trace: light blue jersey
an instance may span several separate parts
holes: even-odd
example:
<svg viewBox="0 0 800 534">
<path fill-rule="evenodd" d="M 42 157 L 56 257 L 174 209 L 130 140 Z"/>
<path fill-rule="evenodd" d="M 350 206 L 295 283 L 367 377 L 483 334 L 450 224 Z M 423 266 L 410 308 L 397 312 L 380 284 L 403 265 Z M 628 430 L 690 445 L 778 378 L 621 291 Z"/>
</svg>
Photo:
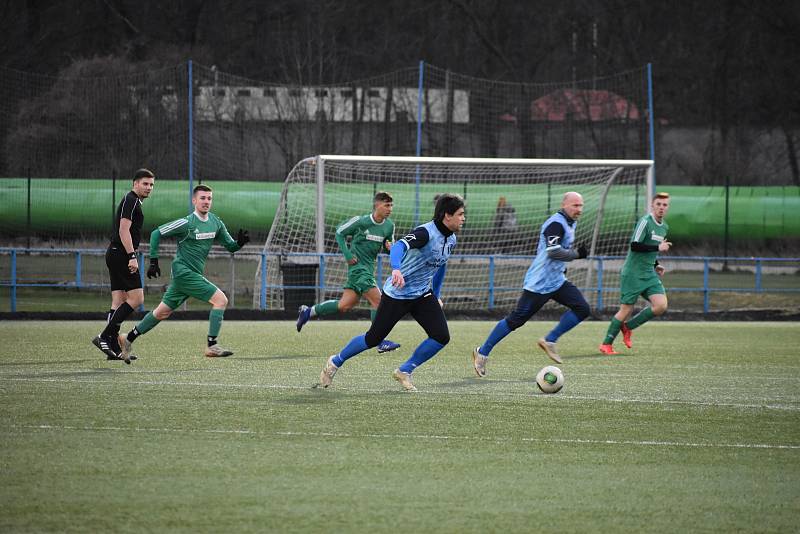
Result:
<svg viewBox="0 0 800 534">
<path fill-rule="evenodd" d="M 574 241 L 576 221 L 570 219 L 560 210 L 545 221 L 540 232 L 537 254 L 525 276 L 523 289 L 536 293 L 544 294 L 554 292 L 563 285 L 566 280 L 565 271 L 566 271 L 565 262 L 548 257 L 548 251 L 559 248 L 570 249 Z"/>
<path fill-rule="evenodd" d="M 391 275 L 386 281 L 383 288 L 385 294 L 395 299 L 414 299 L 420 297 L 433 290 L 433 278 L 446 264 L 456 243 L 456 237 L 454 233 L 444 234 L 433 220 L 418 227 L 412 232 L 397 242 L 394 246 L 405 246 L 407 250 L 399 266 L 406 284 L 401 288 L 393 286 Z"/>
</svg>

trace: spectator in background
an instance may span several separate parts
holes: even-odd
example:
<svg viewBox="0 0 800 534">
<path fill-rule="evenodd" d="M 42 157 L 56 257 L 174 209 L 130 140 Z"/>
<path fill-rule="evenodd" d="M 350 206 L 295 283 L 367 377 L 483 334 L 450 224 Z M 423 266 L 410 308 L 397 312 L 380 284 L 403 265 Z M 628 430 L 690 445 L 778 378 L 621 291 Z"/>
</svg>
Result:
<svg viewBox="0 0 800 534">
<path fill-rule="evenodd" d="M 498 252 L 503 253 L 508 253 L 513 252 L 514 245 L 514 241 L 517 231 L 517 220 L 514 207 L 508 202 L 505 196 L 500 196 L 498 202 L 494 219 L 494 228 Z"/>
</svg>

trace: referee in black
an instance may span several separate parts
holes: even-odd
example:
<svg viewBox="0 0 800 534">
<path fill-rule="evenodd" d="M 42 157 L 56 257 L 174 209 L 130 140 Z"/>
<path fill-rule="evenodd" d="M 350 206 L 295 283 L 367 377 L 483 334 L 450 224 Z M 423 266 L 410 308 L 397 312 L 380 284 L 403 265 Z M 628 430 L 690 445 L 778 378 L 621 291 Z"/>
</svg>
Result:
<svg viewBox="0 0 800 534">
<path fill-rule="evenodd" d="M 150 170 L 142 168 L 136 171 L 133 180 L 132 190 L 128 192 L 117 207 L 114 222 L 114 230 L 105 257 L 109 273 L 112 296 L 111 310 L 109 311 L 107 325 L 101 333 L 93 339 L 93 344 L 106 355 L 107 360 L 122 360 L 118 337 L 121 324 L 145 300 L 141 282 L 136 252 L 139 246 L 143 221 L 142 201 L 149 197 L 153 189 L 155 176 Z M 136 356 L 130 356 L 125 362 L 129 364 Z"/>
</svg>

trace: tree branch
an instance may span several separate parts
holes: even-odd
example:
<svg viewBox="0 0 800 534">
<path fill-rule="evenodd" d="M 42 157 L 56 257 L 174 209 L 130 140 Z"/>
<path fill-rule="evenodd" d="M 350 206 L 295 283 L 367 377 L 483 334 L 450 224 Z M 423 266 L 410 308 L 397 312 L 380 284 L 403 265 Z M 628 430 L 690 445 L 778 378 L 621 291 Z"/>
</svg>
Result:
<svg viewBox="0 0 800 534">
<path fill-rule="evenodd" d="M 135 26 L 118 10 L 107 0 L 103 0 L 103 2 L 118 18 L 122 20 L 127 27 L 136 34 L 140 34 L 140 30 Z"/>
<path fill-rule="evenodd" d="M 475 33 L 488 49 L 493 54 L 499 58 L 510 72 L 514 73 L 516 69 L 513 64 L 494 42 L 489 38 L 483 30 L 480 21 L 475 13 L 465 4 L 463 0 L 448 0 L 455 6 L 469 19 Z"/>
</svg>

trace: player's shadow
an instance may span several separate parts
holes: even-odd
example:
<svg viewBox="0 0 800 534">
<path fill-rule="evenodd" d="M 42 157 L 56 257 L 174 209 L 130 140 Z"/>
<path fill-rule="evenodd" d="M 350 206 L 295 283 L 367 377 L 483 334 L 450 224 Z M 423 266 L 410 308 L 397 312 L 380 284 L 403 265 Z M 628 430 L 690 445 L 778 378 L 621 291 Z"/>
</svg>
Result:
<svg viewBox="0 0 800 534">
<path fill-rule="evenodd" d="M 95 361 L 91 359 L 83 359 L 81 360 L 63 360 L 41 361 L 27 361 L 5 362 L 0 362 L 0 366 L 50 366 L 55 364 L 59 365 L 68 364 L 80 364 Z"/>
<path fill-rule="evenodd" d="M 80 371 L 66 372 L 56 372 L 44 373 L 26 374 L 14 375 L 14 378 L 23 379 L 35 379 L 58 378 L 65 378 L 88 377 L 111 374 L 117 372 L 117 369 L 103 368 L 96 369 Z"/>
<path fill-rule="evenodd" d="M 471 387 L 477 384 L 485 383 L 487 380 L 477 378 L 465 377 L 460 380 L 442 383 L 437 384 L 438 387 L 451 388 L 458 388 Z"/>
<path fill-rule="evenodd" d="M 209 370 L 200 368 L 194 369 L 156 370 L 136 370 L 134 366 L 123 366 L 125 367 L 107 368 L 100 368 L 88 370 L 67 372 L 56 372 L 14 375 L 15 378 L 28 379 L 69 378 L 92 377 L 107 375 L 115 375 L 126 371 L 128 375 L 179 375 L 188 372 L 203 372 Z M 119 365 L 124 365 L 120 361 Z"/>
<path fill-rule="evenodd" d="M 569 361 L 575 360 L 588 359 L 614 359 L 628 357 L 631 355 L 622 354 L 614 355 L 610 355 L 595 353 L 587 353 L 585 354 L 570 355 L 565 357 L 565 361 L 564 365 L 568 365 Z M 557 366 L 560 364 L 551 364 Z"/>
<path fill-rule="evenodd" d="M 508 379 L 496 380 L 489 378 L 465 377 L 459 381 L 454 381 L 437 384 L 439 386 L 449 388 L 470 388 L 477 385 L 504 384 L 526 384 L 531 383 L 531 379 L 510 380 Z"/>
<path fill-rule="evenodd" d="M 264 361 L 287 360 L 301 360 L 321 358 L 319 355 L 276 355 L 274 356 L 255 356 L 239 357 L 235 357 L 236 360 L 251 361 Z"/>
<path fill-rule="evenodd" d="M 198 368 L 190 369 L 180 369 L 158 370 L 139 370 L 134 366 L 129 367 L 121 367 L 120 369 L 131 371 L 131 374 L 144 375 L 180 375 L 185 373 L 198 372 L 209 372 L 209 369 Z M 119 369 L 113 369 L 112 369 L 113 372 Z"/>
<path fill-rule="evenodd" d="M 311 405 L 326 404 L 339 399 L 343 398 L 343 393 L 332 390 L 327 390 L 319 387 L 309 386 L 309 390 L 302 393 L 298 393 L 290 395 L 282 396 L 271 402 L 288 404 L 296 406 L 303 405 Z"/>
</svg>

